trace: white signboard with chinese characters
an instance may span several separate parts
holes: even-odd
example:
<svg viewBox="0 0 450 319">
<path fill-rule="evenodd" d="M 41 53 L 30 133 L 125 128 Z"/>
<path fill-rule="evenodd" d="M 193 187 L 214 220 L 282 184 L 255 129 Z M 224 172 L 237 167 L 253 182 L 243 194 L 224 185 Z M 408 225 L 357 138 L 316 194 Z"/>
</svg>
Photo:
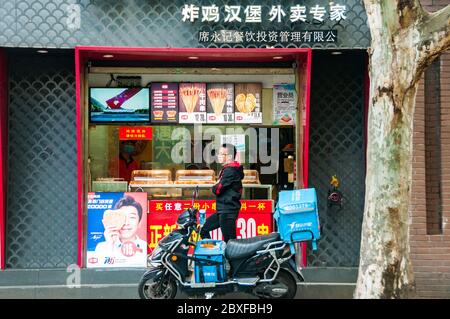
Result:
<svg viewBox="0 0 450 319">
<path fill-rule="evenodd" d="M 297 103 L 295 88 L 295 84 L 279 84 L 273 86 L 273 124 L 278 125 L 295 125 L 296 111 L 296 101 Z"/>
<path fill-rule="evenodd" d="M 249 5 L 245 6 L 237 5 L 227 5 L 220 7 L 214 4 L 209 6 L 200 6 L 192 4 L 185 4 L 181 9 L 182 21 L 193 23 L 197 21 L 205 23 L 216 23 L 220 22 L 229 23 L 241 23 L 254 24 L 266 22 L 279 23 L 314 23 L 323 22 L 327 20 L 337 22 L 347 19 L 347 6 L 339 3 L 329 2 L 328 6 L 324 5 L 315 4 L 308 6 L 298 4 L 290 7 L 285 7 L 279 4 L 272 5 L 268 12 L 263 12 L 261 5 Z"/>
<path fill-rule="evenodd" d="M 198 34 L 198 39 L 200 43 L 206 43 L 210 42 L 215 43 L 244 43 L 248 44 L 253 43 L 261 44 L 268 43 L 266 44 L 285 43 L 294 43 L 298 44 L 305 43 L 337 43 L 337 30 L 319 30 L 297 31 L 261 30 L 257 31 L 219 30 L 214 31 L 206 30 L 201 30 Z"/>
</svg>

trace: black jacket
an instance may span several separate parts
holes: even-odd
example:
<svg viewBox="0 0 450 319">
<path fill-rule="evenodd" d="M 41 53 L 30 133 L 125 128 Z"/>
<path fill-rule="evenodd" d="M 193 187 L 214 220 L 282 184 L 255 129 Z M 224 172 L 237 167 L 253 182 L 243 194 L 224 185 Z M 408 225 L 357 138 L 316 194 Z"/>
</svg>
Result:
<svg viewBox="0 0 450 319">
<path fill-rule="evenodd" d="M 226 165 L 222 169 L 219 174 L 219 181 L 213 186 L 212 191 L 216 196 L 216 209 L 218 213 L 238 213 L 242 204 L 240 202 L 242 190 L 242 180 L 244 176 L 243 167 L 237 162 L 233 162 Z"/>
</svg>

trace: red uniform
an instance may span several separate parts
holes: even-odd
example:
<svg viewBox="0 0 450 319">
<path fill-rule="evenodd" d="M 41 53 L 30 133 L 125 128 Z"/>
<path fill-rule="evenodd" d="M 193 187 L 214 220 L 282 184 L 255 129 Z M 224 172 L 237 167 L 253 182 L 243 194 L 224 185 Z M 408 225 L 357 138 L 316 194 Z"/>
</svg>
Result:
<svg viewBox="0 0 450 319">
<path fill-rule="evenodd" d="M 139 169 L 139 165 L 137 161 L 132 158 L 129 159 L 131 160 L 127 162 L 126 158 L 120 157 L 119 166 L 119 177 L 125 179 L 123 180 L 130 181 L 131 179 L 131 174 L 133 170 L 137 170 Z"/>
</svg>

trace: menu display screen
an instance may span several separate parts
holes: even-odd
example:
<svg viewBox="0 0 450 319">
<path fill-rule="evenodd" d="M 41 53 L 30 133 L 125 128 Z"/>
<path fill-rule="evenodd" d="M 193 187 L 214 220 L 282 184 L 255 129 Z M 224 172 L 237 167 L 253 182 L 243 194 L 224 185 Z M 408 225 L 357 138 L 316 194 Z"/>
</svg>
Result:
<svg viewBox="0 0 450 319">
<path fill-rule="evenodd" d="M 178 83 L 153 83 L 151 87 L 151 123 L 178 123 Z"/>
<path fill-rule="evenodd" d="M 117 88 L 90 88 L 89 102 L 90 123 L 126 123 L 149 122 L 149 92 L 148 88 Z"/>
</svg>

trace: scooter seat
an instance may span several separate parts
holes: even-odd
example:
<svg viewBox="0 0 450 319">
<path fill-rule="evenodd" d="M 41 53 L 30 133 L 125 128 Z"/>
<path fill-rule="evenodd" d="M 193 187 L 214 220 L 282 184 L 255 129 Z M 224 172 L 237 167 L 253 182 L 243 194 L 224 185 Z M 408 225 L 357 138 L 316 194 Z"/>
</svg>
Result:
<svg viewBox="0 0 450 319">
<path fill-rule="evenodd" d="M 263 235 L 245 239 L 230 239 L 227 243 L 225 251 L 225 255 L 228 260 L 232 260 L 244 258 L 248 257 L 252 255 L 257 251 L 263 249 L 265 245 L 271 242 L 278 241 L 280 237 L 279 233 L 273 233 Z"/>
</svg>

